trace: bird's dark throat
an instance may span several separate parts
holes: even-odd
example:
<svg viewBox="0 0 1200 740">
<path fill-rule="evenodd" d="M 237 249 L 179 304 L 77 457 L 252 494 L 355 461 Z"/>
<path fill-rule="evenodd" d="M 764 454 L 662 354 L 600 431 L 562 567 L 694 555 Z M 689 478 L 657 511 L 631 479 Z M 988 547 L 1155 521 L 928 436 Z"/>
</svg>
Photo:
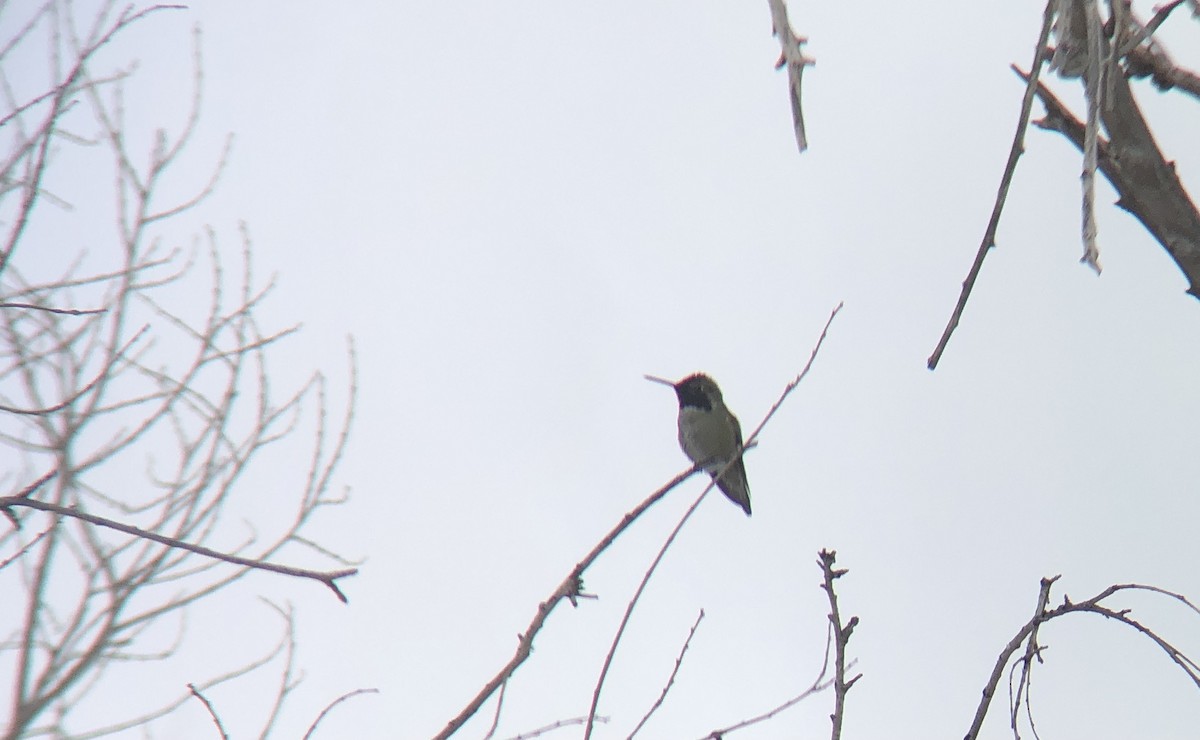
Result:
<svg viewBox="0 0 1200 740">
<path fill-rule="evenodd" d="M 690 383 L 684 383 L 676 388 L 677 396 L 681 407 L 691 407 L 700 409 L 706 411 L 712 411 L 712 404 L 710 398 L 702 390 L 698 384 Z"/>
</svg>

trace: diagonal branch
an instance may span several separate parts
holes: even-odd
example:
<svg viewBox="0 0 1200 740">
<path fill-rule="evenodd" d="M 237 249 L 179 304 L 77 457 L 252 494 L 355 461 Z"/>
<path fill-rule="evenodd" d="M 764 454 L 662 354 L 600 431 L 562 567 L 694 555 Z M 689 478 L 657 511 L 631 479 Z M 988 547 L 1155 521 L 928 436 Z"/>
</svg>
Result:
<svg viewBox="0 0 1200 740">
<path fill-rule="evenodd" d="M 510 660 L 447 725 L 434 739 L 444 740 L 459 730 L 494 692 L 509 679 L 532 652 L 533 640 L 554 608 L 565 599 L 576 605 L 576 599 L 588 596 L 582 592 L 582 575 L 605 550 L 635 521 L 647 510 L 672 490 L 701 469 L 698 464 L 678 475 L 651 495 L 626 515 L 622 519 L 567 575 L 547 599 L 538 605 L 537 611 L 527 628 L 520 636 L 516 652 Z"/>
<path fill-rule="evenodd" d="M 988 252 L 995 247 L 996 232 L 1019 157 L 1024 151 L 1024 138 L 1027 130 L 1039 73 L 1046 58 L 1046 47 L 1053 21 L 1053 0 L 1048 0 L 1043 19 L 1043 23 L 1031 68 L 1033 72 L 1024 93 L 1016 130 L 988 224 L 971 268 L 963 283 L 957 303 L 937 345 L 926 363 L 930 371 L 935 369 L 953 332 L 957 327 Z"/>
<path fill-rule="evenodd" d="M 661 707 L 674 683 L 692 639 L 705 615 L 705 610 L 701 609 L 675 661 L 674 666 L 659 696 L 628 736 L 628 740 L 632 740 L 657 710 Z"/>
</svg>

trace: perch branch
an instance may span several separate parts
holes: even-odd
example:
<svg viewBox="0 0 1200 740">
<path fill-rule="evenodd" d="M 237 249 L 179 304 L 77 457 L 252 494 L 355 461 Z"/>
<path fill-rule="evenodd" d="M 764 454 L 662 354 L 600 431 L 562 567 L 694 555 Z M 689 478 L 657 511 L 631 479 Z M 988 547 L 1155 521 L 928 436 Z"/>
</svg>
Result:
<svg viewBox="0 0 1200 740">
<path fill-rule="evenodd" d="M 507 681 L 532 652 L 533 639 L 542 628 L 550 613 L 564 599 L 571 601 L 574 606 L 578 598 L 586 596 L 582 591 L 582 575 L 600 555 L 636 520 L 648 509 L 660 500 L 669 492 L 701 469 L 699 465 L 695 465 L 674 478 L 652 494 L 624 517 L 568 574 L 546 600 L 540 603 L 534 616 L 524 633 L 520 635 L 516 652 L 510 660 L 478 693 L 457 716 L 453 718 L 441 732 L 435 736 L 435 740 L 444 740 L 459 730 L 494 692 Z"/>
</svg>

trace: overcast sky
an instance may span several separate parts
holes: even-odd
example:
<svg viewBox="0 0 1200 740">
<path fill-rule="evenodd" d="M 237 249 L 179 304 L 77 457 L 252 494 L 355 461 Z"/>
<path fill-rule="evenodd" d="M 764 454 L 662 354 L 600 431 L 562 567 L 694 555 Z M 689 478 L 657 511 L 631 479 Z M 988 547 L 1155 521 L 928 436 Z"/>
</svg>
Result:
<svg viewBox="0 0 1200 740">
<path fill-rule="evenodd" d="M 861 674 L 846 707 L 846 738 L 961 738 L 998 653 L 1033 612 L 1040 577 L 1062 574 L 1051 600 L 1088 598 L 1111 583 L 1144 582 L 1199 597 L 1195 423 L 1200 411 L 1200 308 L 1175 265 L 1102 184 L 1098 192 L 1102 277 L 1079 264 L 1079 155 L 1062 137 L 1031 129 L 997 239 L 964 317 L 936 373 L 925 369 L 981 238 L 1012 137 L 1023 88 L 1007 65 L 1029 65 L 1043 10 L 1039 0 L 970 3 L 969 15 L 939 2 L 791 2 L 792 21 L 818 63 L 803 78 L 811 151 L 798 155 L 766 2 L 450 3 L 206 3 L 149 19 L 110 50 L 108 62 L 141 61 L 126 94 L 134 126 L 179 128 L 189 95 L 192 27 L 202 29 L 205 117 L 186 175 L 202 183 L 230 131 L 236 142 L 218 191 L 197 215 L 237 255 L 239 221 L 247 222 L 260 279 L 278 278 L 265 321 L 305 330 L 276 349 L 277 382 L 284 386 L 321 367 L 344 403 L 347 335 L 358 347 L 360 398 L 350 451 L 338 477 L 353 501 L 317 523 L 323 543 L 367 562 L 345 586 L 349 607 L 308 582 L 253 575 L 213 608 L 197 608 L 179 661 L 122 670 L 125 700 L 144 683 L 168 693 L 229 668 L 278 638 L 278 618 L 255 595 L 297 605 L 302 684 L 277 736 L 298 737 L 328 700 L 357 687 L 381 690 L 341 706 L 325 721 L 323 738 L 430 737 L 508 660 L 538 604 L 621 515 L 688 465 L 675 440 L 675 397 L 641 376 L 711 373 L 746 429 L 755 426 L 804 362 L 832 308 L 845 304 L 812 371 L 746 457 L 754 517 L 711 495 L 671 549 L 641 602 L 605 685 L 598 738 L 625 737 L 658 695 L 698 610 L 706 610 L 674 689 L 642 737 L 691 738 L 775 707 L 813 682 L 825 648 L 826 601 L 814 561 L 819 548 L 838 550 L 842 612 L 862 619 L 849 648 Z M 1047 627 L 1033 702 L 1042 738 L 1193 738 L 1200 719 L 1198 690 L 1149 640 L 1097 617 L 1079 616 Z M 698 477 L 673 493 L 605 554 L 584 580 L 599 600 L 556 609 L 508 690 L 498 738 L 586 713 L 601 662 L 629 596 L 666 535 L 703 486 Z M 1197 102 L 1138 83 L 1136 92 L 1186 185 L 1200 187 Z M 267 708 L 273 679 L 266 675 L 210 694 L 234 738 L 254 730 Z M 1194 655 L 1200 653 L 1200 617 L 1156 598 L 1115 601 Z M 822 737 L 827 731 L 832 694 L 823 694 L 737 738 Z M 1171 50 L 1195 68 L 1199 26 L 1181 8 L 1161 30 Z M 159 737 L 213 738 L 205 710 L 195 703 L 159 726 Z M 265 517 L 288 496 L 286 459 L 257 475 Z M 1010 738 L 1002 687 L 984 737 Z M 490 702 L 461 737 L 483 737 L 494 710 Z M 87 245 L 46 250 L 64 261 Z M 1051 84 L 1078 105 L 1073 82 Z"/>
</svg>

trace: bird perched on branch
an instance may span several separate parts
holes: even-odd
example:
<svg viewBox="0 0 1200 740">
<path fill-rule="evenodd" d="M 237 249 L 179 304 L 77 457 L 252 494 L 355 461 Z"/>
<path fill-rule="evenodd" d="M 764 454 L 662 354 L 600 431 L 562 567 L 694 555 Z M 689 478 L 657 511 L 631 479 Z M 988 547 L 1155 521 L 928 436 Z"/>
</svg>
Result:
<svg viewBox="0 0 1200 740">
<path fill-rule="evenodd" d="M 720 389 L 713 379 L 704 374 L 693 374 L 677 382 L 647 375 L 646 379 L 673 387 L 679 403 L 678 426 L 678 437 L 681 448 L 694 463 L 699 464 L 715 479 L 718 487 L 728 498 L 743 509 L 747 516 L 752 515 L 746 473 L 743 461 L 739 456 L 744 448 L 739 421 L 725 406 Z"/>
</svg>

